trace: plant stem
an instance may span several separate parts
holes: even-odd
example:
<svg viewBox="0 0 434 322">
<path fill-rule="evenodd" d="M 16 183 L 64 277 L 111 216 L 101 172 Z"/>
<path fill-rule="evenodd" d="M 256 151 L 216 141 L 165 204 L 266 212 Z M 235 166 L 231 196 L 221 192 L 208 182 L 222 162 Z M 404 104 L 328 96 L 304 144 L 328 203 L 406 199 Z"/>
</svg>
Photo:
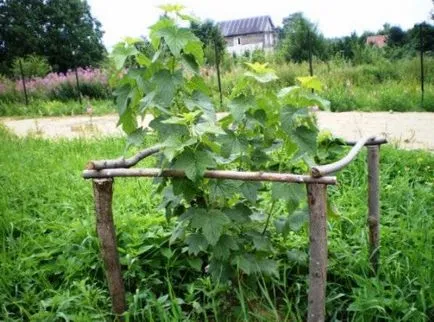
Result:
<svg viewBox="0 0 434 322">
<path fill-rule="evenodd" d="M 271 216 L 274 209 L 275 204 L 275 200 L 273 200 L 270 208 L 269 213 L 267 217 L 266 223 L 262 233 L 262 235 L 264 235 L 268 227 Z"/>
</svg>

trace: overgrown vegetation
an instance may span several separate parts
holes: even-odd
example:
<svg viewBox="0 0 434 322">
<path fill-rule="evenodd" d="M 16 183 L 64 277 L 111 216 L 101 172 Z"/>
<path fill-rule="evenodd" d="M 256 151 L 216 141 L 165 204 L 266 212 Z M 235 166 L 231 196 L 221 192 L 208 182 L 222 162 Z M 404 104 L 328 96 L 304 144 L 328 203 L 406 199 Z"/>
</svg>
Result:
<svg viewBox="0 0 434 322">
<path fill-rule="evenodd" d="M 96 238 L 91 184 L 80 177 L 81 170 L 88 159 L 114 157 L 125 151 L 123 139 L 107 139 L 92 141 L 75 140 L 54 142 L 35 138 L 19 139 L 0 129 L 0 259 L 1 263 L 0 294 L 0 319 L 7 321 L 33 320 L 40 321 L 67 319 L 81 321 L 110 319 L 110 303 Z M 391 147 L 384 147 L 381 159 L 381 231 L 382 236 L 381 267 L 378 278 L 371 277 L 368 259 L 366 218 L 367 210 L 365 153 L 338 176 L 340 185 L 330 190 L 330 194 L 339 215 L 329 218 L 329 255 L 327 312 L 330 320 L 376 321 L 428 321 L 434 318 L 433 275 L 433 187 L 432 178 L 434 159 L 431 153 L 395 150 Z M 208 262 L 189 256 L 180 243 L 170 244 L 171 230 L 177 225 L 174 217 L 168 223 L 159 205 L 161 200 L 151 179 L 120 179 L 115 182 L 114 209 L 123 271 L 128 293 L 129 320 L 165 321 L 187 320 L 268 321 L 282 320 L 303 321 L 306 309 L 307 227 L 294 220 L 288 235 L 271 239 L 271 246 L 283 254 L 278 260 L 278 276 L 271 279 L 261 278 L 249 283 L 244 278 L 229 286 L 213 283 L 206 269 Z M 154 141 L 150 137 L 145 144 L 152 145 Z M 150 160 L 141 165 L 150 166 Z"/>
<path fill-rule="evenodd" d="M 95 100 L 83 99 L 83 103 L 81 105 L 78 101 L 72 100 L 63 101 L 55 100 L 45 101 L 47 100 L 34 100 L 31 104 L 27 106 L 23 103 L 0 103 L 0 116 L 34 117 L 57 116 L 70 116 L 86 114 L 87 115 L 103 115 L 114 112 L 114 104 L 112 101 L 104 100 Z"/>
<path fill-rule="evenodd" d="M 320 95 L 330 101 L 331 110 L 339 112 L 356 110 L 367 111 L 434 111 L 434 58 L 427 58 L 425 62 L 425 95 L 422 109 L 420 82 L 420 63 L 418 58 L 397 60 L 393 62 L 389 61 L 382 56 L 380 51 L 376 49 L 370 49 L 367 55 L 373 55 L 369 63 L 355 65 L 350 61 L 337 58 L 327 62 L 313 61 L 314 73 L 324 85 Z M 254 52 L 251 58 L 240 57 L 235 64 L 229 61 L 226 70 L 222 75 L 222 87 L 224 96 L 229 96 L 237 79 L 246 69 L 242 66 L 247 62 L 269 62 L 270 66 L 276 70 L 276 74 L 279 78 L 274 84 L 282 87 L 296 85 L 296 76 L 309 74 L 309 66 L 307 62 L 301 63 L 285 63 L 273 56 L 260 55 Z M 218 91 L 216 76 L 213 70 L 209 70 L 205 76 L 212 89 L 216 99 Z"/>
</svg>

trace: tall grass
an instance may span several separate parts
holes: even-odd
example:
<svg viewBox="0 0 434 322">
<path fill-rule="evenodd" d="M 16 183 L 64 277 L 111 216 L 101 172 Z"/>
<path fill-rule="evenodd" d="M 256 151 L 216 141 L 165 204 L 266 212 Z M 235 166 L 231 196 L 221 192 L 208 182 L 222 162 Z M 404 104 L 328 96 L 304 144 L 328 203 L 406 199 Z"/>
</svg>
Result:
<svg viewBox="0 0 434 322">
<path fill-rule="evenodd" d="M 13 321 L 31 320 L 36 321 L 98 321 L 111 319 L 109 298 L 96 240 L 91 183 L 79 177 L 84 165 L 89 159 L 117 157 L 124 152 L 124 142 L 120 139 L 49 141 L 37 138 L 19 139 L 0 128 L 0 320 Z M 378 277 L 373 277 L 369 268 L 366 221 L 366 166 L 363 155 L 338 175 L 339 186 L 330 189 L 330 198 L 335 201 L 339 216 L 328 220 L 329 255 L 327 301 L 328 319 L 332 321 L 428 321 L 434 318 L 433 268 L 434 264 L 433 253 L 434 239 L 433 218 L 434 200 L 433 181 L 434 155 L 423 152 L 409 152 L 387 147 L 382 149 L 381 166 L 381 268 Z M 128 294 L 129 309 L 125 319 L 132 321 L 305 321 L 307 301 L 307 228 L 289 234 L 287 238 L 275 237 L 272 242 L 281 255 L 279 276 L 271 279 L 259 276 L 254 282 L 241 276 L 230 285 L 213 283 L 205 271 L 203 258 L 188 256 L 182 245 L 169 242 L 173 221 L 167 222 L 159 208 L 159 197 L 150 179 L 118 179 L 114 187 L 114 213 L 124 277 Z M 149 160 L 142 165 L 149 166 Z"/>
<path fill-rule="evenodd" d="M 0 102 L 0 116 L 12 116 L 27 117 L 60 116 L 71 116 L 75 115 L 88 114 L 89 112 L 88 108 L 91 107 L 93 115 L 101 115 L 115 112 L 115 107 L 113 101 L 103 100 L 83 100 L 82 104 L 74 100 L 67 101 L 49 100 L 51 101 L 41 100 L 34 100 L 28 105 L 21 103 L 13 102 L 15 103 Z"/>
<path fill-rule="evenodd" d="M 324 84 L 324 91 L 318 94 L 331 101 L 331 109 L 338 112 L 355 110 L 370 111 L 434 111 L 434 58 L 428 57 L 425 62 L 425 94 L 423 106 L 421 102 L 420 66 L 418 58 L 397 60 L 392 62 L 383 58 L 372 64 L 354 65 L 350 62 L 339 59 L 335 59 L 328 62 L 314 61 L 313 65 L 314 73 Z M 274 62 L 271 58 L 270 65 L 275 69 L 279 80 L 275 83 L 278 88 L 295 85 L 297 76 L 305 76 L 309 74 L 309 68 L 308 63 L 290 63 Z M 224 95 L 229 95 L 238 77 L 243 74 L 245 69 L 240 64 L 233 67 L 222 76 L 222 87 Z M 216 94 L 218 90 L 215 73 L 209 72 L 209 82 Z"/>
</svg>

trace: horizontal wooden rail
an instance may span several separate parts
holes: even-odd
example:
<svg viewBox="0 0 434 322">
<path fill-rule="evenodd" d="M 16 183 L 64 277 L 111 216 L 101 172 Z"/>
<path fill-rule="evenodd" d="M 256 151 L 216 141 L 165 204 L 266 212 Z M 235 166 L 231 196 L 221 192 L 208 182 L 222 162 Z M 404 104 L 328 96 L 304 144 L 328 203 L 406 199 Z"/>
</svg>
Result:
<svg viewBox="0 0 434 322">
<path fill-rule="evenodd" d="M 336 177 L 326 177 L 316 178 L 306 175 L 302 175 L 287 173 L 263 172 L 245 172 L 237 171 L 215 170 L 207 170 L 204 174 L 204 178 L 207 178 L 241 180 L 252 181 L 270 181 L 277 182 L 300 183 L 312 183 L 329 184 L 331 185 L 336 184 Z M 185 171 L 181 170 L 173 169 L 145 168 L 135 168 L 133 169 L 114 169 L 92 170 L 84 170 L 82 176 L 86 179 L 108 178 L 121 177 L 185 177 Z"/>
<path fill-rule="evenodd" d="M 311 168 L 311 173 L 313 177 L 318 178 L 338 171 L 342 169 L 348 165 L 358 154 L 365 145 L 377 145 L 387 143 L 388 140 L 378 139 L 374 136 L 370 136 L 361 139 L 357 142 L 345 157 L 333 163 L 327 164 L 325 165 L 315 166 Z M 347 142 L 348 145 L 352 145 L 352 142 Z"/>
</svg>

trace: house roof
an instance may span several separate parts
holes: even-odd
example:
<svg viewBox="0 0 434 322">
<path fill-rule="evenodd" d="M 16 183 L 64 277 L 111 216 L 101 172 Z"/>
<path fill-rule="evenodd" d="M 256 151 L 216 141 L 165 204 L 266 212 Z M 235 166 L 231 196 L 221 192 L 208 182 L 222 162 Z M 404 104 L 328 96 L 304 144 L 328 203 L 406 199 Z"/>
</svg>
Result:
<svg viewBox="0 0 434 322">
<path fill-rule="evenodd" d="M 268 24 L 269 22 L 271 26 L 274 30 L 274 25 L 270 17 L 271 16 L 260 16 L 254 17 L 241 19 L 218 22 L 218 25 L 221 31 L 223 36 L 228 37 L 226 36 L 246 35 L 244 34 L 260 33 L 266 31 L 267 22 Z"/>
</svg>

